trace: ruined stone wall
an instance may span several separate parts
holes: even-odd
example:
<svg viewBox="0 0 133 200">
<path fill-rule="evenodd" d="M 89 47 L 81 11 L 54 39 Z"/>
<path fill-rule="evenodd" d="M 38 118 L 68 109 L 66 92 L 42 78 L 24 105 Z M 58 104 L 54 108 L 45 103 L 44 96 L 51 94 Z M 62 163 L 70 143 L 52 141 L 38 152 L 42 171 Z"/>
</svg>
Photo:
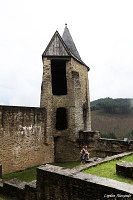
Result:
<svg viewBox="0 0 133 200">
<path fill-rule="evenodd" d="M 7 173 L 20 170 L 48 162 L 52 162 L 54 159 L 54 152 L 53 141 L 51 137 L 48 144 L 46 144 L 46 110 L 43 108 L 24 107 L 10 106 L 0 106 L 0 162 L 2 165 L 4 173 Z"/>
<path fill-rule="evenodd" d="M 122 140 L 111 139 L 101 138 L 100 137 L 100 133 L 98 131 L 94 132 L 95 131 L 87 132 L 82 132 L 82 130 L 79 134 L 79 140 L 78 138 L 77 142 L 81 148 L 83 145 L 87 145 L 89 149 L 90 156 L 93 157 L 93 156 L 102 157 L 110 156 L 124 152 L 131 151 L 133 151 L 133 141 L 126 142 Z"/>
<path fill-rule="evenodd" d="M 95 157 L 99 157 L 103 158 L 107 156 L 110 156 L 125 152 L 132 151 L 133 151 L 133 141 L 127 142 L 126 142 L 122 140 L 110 139 L 106 139 L 100 138 L 100 134 L 98 131 L 94 132 L 95 131 L 85 132 L 81 132 L 83 131 L 79 132 L 79 139 L 76 140 L 76 142 L 71 141 L 64 137 L 57 137 L 55 141 L 55 161 L 61 162 L 74 161 L 80 160 L 80 152 L 83 146 L 88 146 L 88 149 L 90 154 L 90 158 Z M 57 142 L 57 146 L 56 144 Z"/>
<path fill-rule="evenodd" d="M 39 167 L 37 170 L 37 200 L 60 200 L 93 200 L 114 199 L 132 199 L 133 191 L 133 186 L 130 184 L 123 183 L 113 180 L 100 177 L 85 173 L 79 172 L 77 172 L 73 169 L 65 169 L 60 167 L 47 165 L 45 166 Z M 108 195 L 112 195 L 112 198 L 108 198 L 111 197 Z"/>
<path fill-rule="evenodd" d="M 95 148 L 95 151 L 96 155 L 101 157 L 110 156 L 124 152 L 131 151 L 133 151 L 133 141 L 127 142 L 126 142 L 122 140 L 110 139 L 106 139 L 100 138 L 99 140 L 98 138 L 97 144 Z"/>
</svg>

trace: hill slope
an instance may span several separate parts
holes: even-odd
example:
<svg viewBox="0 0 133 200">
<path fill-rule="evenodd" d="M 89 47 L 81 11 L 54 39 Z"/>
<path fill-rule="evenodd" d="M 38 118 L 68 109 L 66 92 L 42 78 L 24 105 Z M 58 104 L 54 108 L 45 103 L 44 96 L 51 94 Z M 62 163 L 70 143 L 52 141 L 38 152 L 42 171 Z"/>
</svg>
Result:
<svg viewBox="0 0 133 200">
<path fill-rule="evenodd" d="M 100 99 L 93 102 L 91 102 L 91 110 L 92 126 L 92 130 L 99 130 L 101 133 L 103 138 L 104 137 L 115 138 L 122 139 L 125 137 L 129 137 L 127 138 L 133 139 L 133 114 L 132 109 L 124 109 L 122 107 L 123 104 L 125 108 L 130 107 L 128 107 L 130 100 L 131 99 L 117 99 L 117 103 L 115 109 L 112 109 L 113 102 L 114 104 L 114 99 L 106 98 L 104 99 Z M 106 103 L 111 106 L 108 110 L 107 108 L 106 110 L 102 107 L 99 106 L 104 105 Z M 124 104 L 121 103 L 125 102 L 124 103 Z M 107 103 L 110 102 L 109 104 Z"/>
</svg>

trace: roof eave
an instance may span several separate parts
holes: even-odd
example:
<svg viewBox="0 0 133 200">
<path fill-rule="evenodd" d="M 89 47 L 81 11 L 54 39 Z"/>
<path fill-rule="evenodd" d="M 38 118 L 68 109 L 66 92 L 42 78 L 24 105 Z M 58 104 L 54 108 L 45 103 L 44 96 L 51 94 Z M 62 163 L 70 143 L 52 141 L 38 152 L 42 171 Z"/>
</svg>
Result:
<svg viewBox="0 0 133 200">
<path fill-rule="evenodd" d="M 88 70 L 89 72 L 90 68 L 81 60 L 80 60 L 72 54 L 73 55 L 71 55 L 73 59 L 77 61 L 81 64 L 85 66 Z"/>
<path fill-rule="evenodd" d="M 42 54 L 42 61 L 44 57 L 45 58 L 49 58 L 50 60 L 53 59 L 59 59 L 70 60 L 72 58 L 78 62 L 86 67 L 89 72 L 90 70 L 90 68 L 82 61 L 78 59 L 73 55 L 69 56 L 58 56 L 48 55 L 50 56 Z"/>
</svg>

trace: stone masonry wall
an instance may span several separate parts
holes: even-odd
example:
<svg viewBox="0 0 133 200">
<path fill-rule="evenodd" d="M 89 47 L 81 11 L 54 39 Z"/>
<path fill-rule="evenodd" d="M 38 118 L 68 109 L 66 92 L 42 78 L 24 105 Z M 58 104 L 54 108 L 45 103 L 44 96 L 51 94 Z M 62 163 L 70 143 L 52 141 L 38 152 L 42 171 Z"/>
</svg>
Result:
<svg viewBox="0 0 133 200">
<path fill-rule="evenodd" d="M 76 60 L 72 59 L 71 63 L 73 67 L 73 70 L 79 73 L 79 77 L 80 91 L 78 91 L 77 89 L 77 96 L 75 96 L 75 101 L 79 101 L 80 99 L 80 103 L 79 108 L 77 104 L 77 112 L 76 114 L 78 115 L 80 107 L 82 107 L 82 114 L 83 112 L 83 106 L 86 110 L 86 118 L 84 122 L 84 128 L 81 130 L 90 131 L 91 131 L 91 121 L 90 104 L 90 93 L 89 86 L 88 73 L 88 69 L 82 65 L 74 61 Z M 80 95 L 79 93 L 80 92 Z"/>
<path fill-rule="evenodd" d="M 54 150 L 52 138 L 46 146 L 46 110 L 43 108 L 24 107 L 10 106 L 0 106 L 0 162 L 2 165 L 3 173 L 7 173 L 21 170 L 44 163 L 48 162 L 52 162 L 54 159 Z"/>
<path fill-rule="evenodd" d="M 42 79 L 41 96 L 41 101 L 40 103 L 41 107 L 45 107 L 47 110 L 47 125 L 46 130 L 47 142 L 49 139 L 50 134 L 55 136 L 55 137 L 59 136 L 63 136 L 66 137 L 72 141 L 75 141 L 77 137 L 78 139 L 78 134 L 79 130 L 85 130 L 83 129 L 89 130 L 91 129 L 90 114 L 89 92 L 88 77 L 88 72 L 87 68 L 71 58 L 71 59 L 66 61 L 66 68 L 67 90 L 67 95 L 60 95 L 60 96 L 52 94 L 52 86 L 51 81 L 52 83 L 51 74 L 51 60 L 47 58 L 43 58 L 43 75 Z M 67 114 L 68 128 L 64 130 L 60 131 L 56 130 L 55 126 L 56 122 L 56 111 L 58 107 L 63 107 L 67 109 Z M 83 118 L 83 105 L 85 108 L 86 113 L 85 120 Z"/>
<path fill-rule="evenodd" d="M 55 141 L 55 162 L 61 162 L 74 161 L 78 161 L 80 158 L 80 153 L 81 149 L 79 145 L 76 143 L 66 139 L 65 137 L 57 137 Z"/>
<path fill-rule="evenodd" d="M 110 156 L 118 154 L 124 152 L 133 151 L 133 141 L 130 141 L 130 143 L 124 142 L 126 141 L 111 139 L 106 139 L 100 138 L 100 134 L 97 130 L 96 132 L 92 131 L 88 132 L 87 131 L 81 132 L 83 131 L 79 132 L 79 139 L 75 140 L 77 141 L 75 142 L 69 140 L 65 137 L 59 137 L 55 138 L 55 161 L 61 162 L 74 161 L 80 160 L 80 152 L 82 148 L 82 147 L 87 145 L 89 150 L 90 155 L 90 159 L 92 157 L 99 157 L 103 158 L 107 156 Z"/>
<path fill-rule="evenodd" d="M 94 156 L 99 157 L 103 157 L 110 156 L 124 152 L 131 151 L 133 151 L 133 141 L 126 142 L 122 140 L 110 139 L 100 138 L 100 133 L 98 131 L 94 132 L 93 131 L 89 132 L 82 132 L 82 130 L 79 134 L 79 139 L 77 141 L 78 145 L 82 147 L 83 145 L 87 145 L 89 149 L 90 155 L 92 157 Z"/>
<path fill-rule="evenodd" d="M 123 183 L 109 179 L 104 178 L 80 172 L 77 172 L 73 169 L 65 169 L 60 167 L 48 165 L 40 167 L 37 170 L 37 200 L 70 200 L 94 200 L 113 199 L 117 199 L 117 198 L 119 194 L 120 199 L 128 199 L 128 200 L 132 199 L 133 195 L 133 186 L 130 184 Z M 112 199 L 111 196 L 109 199 L 109 195 L 112 195 Z"/>
<path fill-rule="evenodd" d="M 96 155 L 101 157 L 110 156 L 124 152 L 131 151 L 133 151 L 133 140 L 129 142 L 126 142 L 122 140 L 111 139 L 107 139 L 101 138 L 99 140 L 98 138 L 97 144 L 95 148 L 95 151 Z"/>
</svg>

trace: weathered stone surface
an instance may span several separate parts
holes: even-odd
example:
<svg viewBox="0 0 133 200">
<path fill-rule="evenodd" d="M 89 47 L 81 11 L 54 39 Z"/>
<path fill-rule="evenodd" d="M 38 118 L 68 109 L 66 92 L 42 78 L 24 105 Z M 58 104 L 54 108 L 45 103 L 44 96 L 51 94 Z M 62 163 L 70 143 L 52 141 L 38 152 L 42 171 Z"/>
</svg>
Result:
<svg viewBox="0 0 133 200">
<path fill-rule="evenodd" d="M 1 117 L 0 126 L 0 148 L 1 146 L 0 153 L 0 162 L 2 165 L 3 169 L 3 173 L 7 173 L 20 170 L 48 162 L 52 162 L 54 159 L 53 140 L 49 141 L 49 145 L 45 145 L 46 129 L 46 110 L 43 108 L 24 107 L 10 106 L 0 106 Z"/>
<path fill-rule="evenodd" d="M 94 148 L 93 147 L 94 155 L 94 156 L 101 157 L 103 157 L 115 155 L 120 153 L 129 151 L 133 151 L 133 141 L 131 141 L 128 143 L 122 140 L 112 139 L 105 139 L 102 138 L 98 139 Z"/>
<path fill-rule="evenodd" d="M 63 95 L 59 96 L 55 95 L 52 94 L 52 87 L 51 83 L 52 79 L 51 74 L 51 60 L 47 58 L 43 58 L 43 67 L 44 65 L 42 83 L 43 86 L 41 92 L 41 104 L 40 102 L 41 107 L 45 107 L 47 110 L 47 128 L 46 126 L 47 137 L 52 134 L 52 135 L 57 136 L 64 136 L 73 141 L 75 141 L 78 137 L 78 131 L 86 129 L 91 130 L 90 113 L 89 89 L 88 82 L 88 71 L 86 67 L 72 59 L 66 62 L 66 68 L 67 90 L 67 95 Z M 68 126 L 67 130 L 58 131 L 55 126 L 56 122 L 56 109 L 60 107 L 64 107 L 67 109 L 68 121 Z M 84 104 L 86 103 L 87 114 L 85 124 L 83 121 L 83 104 Z M 79 74 L 79 76 L 73 76 L 74 72 Z"/>
<path fill-rule="evenodd" d="M 113 199 L 117 198 L 117 194 L 122 196 L 126 199 L 131 199 L 133 194 L 133 186 L 130 184 L 123 183 L 109 179 L 104 178 L 80 172 L 76 173 L 74 170 L 62 168 L 55 166 L 47 165 L 45 166 L 39 167 L 37 170 L 37 200 L 50 200 L 48 199 L 55 200 L 74 200 L 72 199 L 79 200 L 98 200 L 98 199 L 102 200 L 107 198 L 107 195 L 109 195 L 113 194 Z"/>
<path fill-rule="evenodd" d="M 80 154 L 80 149 L 79 144 L 74 142 L 79 138 L 79 130 L 91 130 L 90 104 L 89 88 L 88 81 L 88 69 L 82 64 L 81 64 L 74 59 L 69 57 L 69 60 L 66 60 L 66 69 L 67 91 L 67 95 L 52 95 L 52 86 L 51 81 L 52 83 L 51 66 L 51 59 L 55 58 L 50 58 L 43 57 L 43 73 L 42 82 L 41 95 L 41 99 L 40 103 L 41 107 L 45 107 L 47 111 L 46 118 L 47 118 L 46 129 L 46 144 L 49 140 L 54 135 L 56 144 L 55 145 L 55 155 L 56 161 L 64 161 L 79 160 Z M 56 112 L 57 108 L 65 108 L 67 113 L 67 129 L 61 130 L 56 130 Z M 83 115 L 83 108 L 85 113 L 83 117 Z M 73 150 L 73 154 L 71 153 Z"/>
<path fill-rule="evenodd" d="M 79 145 L 81 149 L 83 145 L 87 145 L 89 149 L 90 157 L 98 157 L 105 158 L 107 156 L 111 156 L 119 154 L 123 152 L 132 151 L 133 151 L 133 141 L 131 141 L 128 143 L 122 140 L 112 139 L 106 139 L 100 138 L 100 133 L 97 131 L 80 131 L 79 134 L 79 139 L 78 137 L 77 142 Z"/>
<path fill-rule="evenodd" d="M 127 177 L 133 179 L 133 162 L 129 162 L 123 161 L 116 164 L 116 173 L 119 175 L 123 175 L 121 176 Z"/>
</svg>

